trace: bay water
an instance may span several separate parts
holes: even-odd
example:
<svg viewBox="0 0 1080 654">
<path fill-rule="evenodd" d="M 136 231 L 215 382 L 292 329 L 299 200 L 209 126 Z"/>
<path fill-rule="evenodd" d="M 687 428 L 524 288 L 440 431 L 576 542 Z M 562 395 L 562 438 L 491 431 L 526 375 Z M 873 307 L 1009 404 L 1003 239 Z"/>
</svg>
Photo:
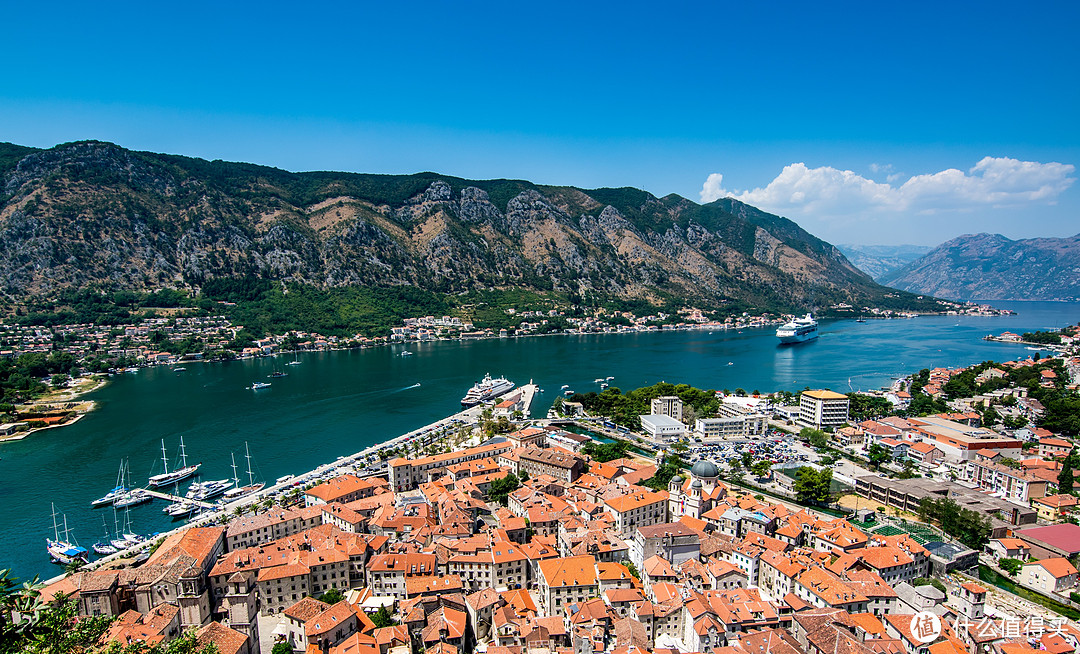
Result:
<svg viewBox="0 0 1080 654">
<path fill-rule="evenodd" d="M 202 462 L 202 480 L 231 478 L 230 455 L 234 455 L 245 483 L 245 442 L 250 446 L 256 477 L 270 483 L 284 474 L 297 474 L 459 411 L 461 396 L 486 373 L 505 376 L 519 384 L 535 381 L 544 391 L 534 403 L 533 416 L 542 416 L 565 384 L 577 392 L 599 391 L 595 379 L 613 376 L 612 385 L 627 390 L 664 381 L 720 390 L 798 391 L 807 386 L 845 392 L 883 387 L 898 377 L 926 367 L 967 365 L 987 360 L 1006 361 L 1035 354 L 1024 346 L 983 341 L 984 335 L 1059 328 L 1080 322 L 1080 303 L 994 302 L 995 306 L 1014 309 L 1019 315 L 994 317 L 938 316 L 857 322 L 853 319 L 822 321 L 818 340 L 793 346 L 779 346 L 772 329 L 670 331 L 626 334 L 574 335 L 406 344 L 351 351 L 299 354 L 300 365 L 288 366 L 292 355 L 222 363 L 190 363 L 182 373 L 165 366 L 118 375 L 92 396 L 100 407 L 71 426 L 39 432 L 21 441 L 0 443 L 0 568 L 10 568 L 19 579 L 60 573 L 45 552 L 45 537 L 52 537 L 51 502 L 66 515 L 73 535 L 85 548 L 113 529 L 112 509 L 91 509 L 90 502 L 113 488 L 121 459 L 129 459 L 133 484 L 143 487 L 148 476 L 162 471 L 161 440 L 165 442 L 171 470 L 176 461 L 182 435 L 190 462 Z M 157 501 L 130 509 L 134 530 L 143 533 L 164 531 L 176 525 L 161 510 L 166 503 Z M 247 388 L 261 380 L 271 387 L 254 391 Z M 266 378 L 275 371 L 288 372 L 286 377 Z M 407 348 L 413 356 L 399 356 Z"/>
</svg>

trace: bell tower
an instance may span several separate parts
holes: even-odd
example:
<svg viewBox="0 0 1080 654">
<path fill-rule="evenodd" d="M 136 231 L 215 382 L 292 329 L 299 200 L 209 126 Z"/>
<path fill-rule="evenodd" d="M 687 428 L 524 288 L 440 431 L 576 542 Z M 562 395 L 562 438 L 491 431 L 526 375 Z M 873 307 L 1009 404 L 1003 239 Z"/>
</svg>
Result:
<svg viewBox="0 0 1080 654">
<path fill-rule="evenodd" d="M 258 600 L 256 594 L 257 587 L 254 580 L 252 571 L 246 571 L 238 571 L 228 578 L 225 604 L 227 608 L 228 622 L 231 628 L 248 636 L 251 652 L 260 652 L 258 625 Z"/>
<path fill-rule="evenodd" d="M 179 591 L 177 599 L 180 609 L 181 627 L 199 627 L 209 622 L 211 616 L 209 598 L 209 594 L 200 571 L 194 567 L 189 567 L 179 578 Z"/>
</svg>

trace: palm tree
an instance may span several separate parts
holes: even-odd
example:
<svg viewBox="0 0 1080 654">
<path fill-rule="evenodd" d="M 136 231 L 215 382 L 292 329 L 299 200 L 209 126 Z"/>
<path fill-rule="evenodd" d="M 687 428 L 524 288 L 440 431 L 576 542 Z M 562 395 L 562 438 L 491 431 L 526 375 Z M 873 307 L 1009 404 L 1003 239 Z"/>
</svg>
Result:
<svg viewBox="0 0 1080 654">
<path fill-rule="evenodd" d="M 87 562 L 80 559 L 74 559 L 67 563 L 64 568 L 65 572 L 65 576 L 69 576 L 73 574 L 83 567 Z"/>
</svg>

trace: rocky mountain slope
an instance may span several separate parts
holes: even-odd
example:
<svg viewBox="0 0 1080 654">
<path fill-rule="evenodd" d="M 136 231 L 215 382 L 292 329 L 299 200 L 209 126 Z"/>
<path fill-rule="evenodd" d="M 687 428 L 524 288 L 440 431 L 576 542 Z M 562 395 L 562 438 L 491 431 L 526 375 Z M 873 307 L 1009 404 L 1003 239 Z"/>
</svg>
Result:
<svg viewBox="0 0 1080 654">
<path fill-rule="evenodd" d="M 905 245 L 865 245 L 837 244 L 838 248 L 852 264 L 878 281 L 893 271 L 913 261 L 926 254 L 934 248 L 927 246 Z"/>
<path fill-rule="evenodd" d="M 1080 235 L 1064 238 L 1047 238 L 1012 240 L 1000 235 L 986 233 L 960 236 L 941 245 L 917 260 L 883 277 L 880 282 L 899 289 L 951 299 L 1010 300 L 1080 300 Z"/>
<path fill-rule="evenodd" d="M 410 285 L 437 292 L 519 288 L 568 293 L 569 297 L 643 299 L 654 302 L 672 298 L 714 306 L 751 306 L 796 309 L 821 307 L 837 301 L 871 302 L 888 292 L 850 264 L 836 248 L 810 235 L 794 223 L 727 198 L 704 206 L 673 194 L 662 198 L 632 188 L 587 190 L 508 180 L 471 181 L 430 173 L 402 176 L 324 172 L 294 173 L 268 167 L 132 151 L 104 142 L 77 142 L 44 150 L 0 145 L 0 290 L 9 298 L 91 286 L 143 290 L 170 286 L 197 287 L 209 279 L 250 275 L 323 287 Z"/>
</svg>

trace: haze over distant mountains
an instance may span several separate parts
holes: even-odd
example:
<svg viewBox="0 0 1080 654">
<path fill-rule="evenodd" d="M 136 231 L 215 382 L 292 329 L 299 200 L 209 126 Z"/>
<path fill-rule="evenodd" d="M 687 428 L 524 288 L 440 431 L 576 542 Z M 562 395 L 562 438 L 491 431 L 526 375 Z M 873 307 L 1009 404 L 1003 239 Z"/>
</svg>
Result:
<svg viewBox="0 0 1080 654">
<path fill-rule="evenodd" d="M 930 294 L 938 297 L 957 300 L 1080 300 L 1080 235 L 1064 238 L 1041 238 L 1012 240 L 998 234 L 968 234 L 948 241 L 920 258 L 877 278 L 881 283 L 911 292 Z"/>
<path fill-rule="evenodd" d="M 932 246 L 904 245 L 868 245 L 838 244 L 837 246 L 852 264 L 878 281 L 887 274 L 919 258 L 932 250 Z"/>
<path fill-rule="evenodd" d="M 170 286 L 193 287 L 210 278 L 254 276 L 321 287 L 410 285 L 441 294 L 488 289 L 523 289 L 560 292 L 578 298 L 697 302 L 715 307 L 814 309 L 842 301 L 863 305 L 882 300 L 889 292 L 852 265 L 835 247 L 807 233 L 795 223 L 728 198 L 701 205 L 674 194 L 659 198 L 635 188 L 587 189 L 545 186 L 514 180 L 471 181 L 432 173 L 385 175 L 326 172 L 294 173 L 262 166 L 131 151 L 107 142 L 69 143 L 45 150 L 0 144 L 0 288 L 9 298 L 91 286 L 140 290 Z"/>
</svg>

